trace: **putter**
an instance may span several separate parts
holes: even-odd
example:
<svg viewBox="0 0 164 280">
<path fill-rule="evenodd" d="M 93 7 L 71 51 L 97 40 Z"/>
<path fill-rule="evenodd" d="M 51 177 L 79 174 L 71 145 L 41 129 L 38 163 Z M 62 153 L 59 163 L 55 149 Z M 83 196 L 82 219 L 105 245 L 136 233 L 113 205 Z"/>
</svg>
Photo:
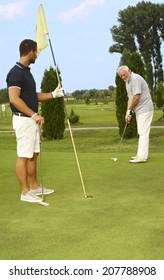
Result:
<svg viewBox="0 0 164 280">
<path fill-rule="evenodd" d="M 42 135 L 41 128 L 39 128 L 40 138 L 40 183 L 42 190 L 42 201 L 37 204 L 44 206 L 49 206 L 49 203 L 45 202 L 44 199 L 44 195 L 43 184 L 42 169 L 42 158 L 41 153 L 42 155 L 41 151 L 41 147 Z"/>
<path fill-rule="evenodd" d="M 49 203 L 45 202 L 44 200 L 44 196 L 43 185 L 41 183 L 42 193 L 42 201 L 38 203 L 41 205 L 44 206 L 49 206 Z"/>
<path fill-rule="evenodd" d="M 44 206 L 49 206 L 49 203 L 42 201 L 43 202 L 39 202 L 38 204 Z"/>
<path fill-rule="evenodd" d="M 113 158 L 111 158 L 111 160 L 116 161 L 118 160 L 118 154 L 120 147 L 122 141 L 127 127 L 128 123 L 126 123 L 121 137 L 118 147 L 116 152 L 116 156 Z"/>
<path fill-rule="evenodd" d="M 91 199 L 94 197 L 91 195 L 85 195 L 84 198 Z"/>
</svg>

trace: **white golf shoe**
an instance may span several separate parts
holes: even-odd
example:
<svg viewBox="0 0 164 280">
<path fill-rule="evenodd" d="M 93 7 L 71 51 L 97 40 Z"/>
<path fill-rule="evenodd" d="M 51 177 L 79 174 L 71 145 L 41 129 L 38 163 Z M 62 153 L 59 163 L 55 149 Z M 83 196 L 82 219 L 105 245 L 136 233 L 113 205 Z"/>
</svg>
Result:
<svg viewBox="0 0 164 280">
<path fill-rule="evenodd" d="M 146 163 L 147 161 L 147 159 L 143 159 L 136 157 L 132 158 L 134 159 L 129 160 L 129 163 Z"/>
<path fill-rule="evenodd" d="M 36 187 L 38 188 L 33 189 L 31 188 L 30 190 L 33 194 L 38 195 L 42 195 L 42 191 L 44 195 L 50 194 L 54 193 L 54 190 L 52 189 L 44 188 L 43 186 L 43 190 L 41 186 Z"/>
<path fill-rule="evenodd" d="M 42 202 L 42 198 L 39 197 L 31 191 L 28 192 L 23 194 L 21 194 L 20 200 L 23 201 L 37 203 Z"/>
<path fill-rule="evenodd" d="M 137 154 L 136 156 L 132 156 L 131 159 L 132 160 L 136 159 L 137 158 Z"/>
</svg>

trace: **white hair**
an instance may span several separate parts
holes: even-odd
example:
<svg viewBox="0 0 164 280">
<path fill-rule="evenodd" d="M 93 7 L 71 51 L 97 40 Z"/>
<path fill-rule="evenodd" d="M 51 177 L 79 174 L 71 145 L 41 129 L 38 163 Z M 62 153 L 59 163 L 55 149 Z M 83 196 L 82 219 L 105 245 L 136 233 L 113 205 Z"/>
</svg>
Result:
<svg viewBox="0 0 164 280">
<path fill-rule="evenodd" d="M 130 70 L 128 67 L 129 66 L 123 65 L 119 67 L 117 71 L 118 74 L 120 70 L 123 70 L 127 72 Z"/>
</svg>

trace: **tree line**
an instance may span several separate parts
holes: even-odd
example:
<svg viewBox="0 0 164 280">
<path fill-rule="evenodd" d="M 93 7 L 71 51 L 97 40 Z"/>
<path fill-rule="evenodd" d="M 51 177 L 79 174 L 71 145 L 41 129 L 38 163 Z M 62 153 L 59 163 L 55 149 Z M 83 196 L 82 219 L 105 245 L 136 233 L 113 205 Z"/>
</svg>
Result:
<svg viewBox="0 0 164 280">
<path fill-rule="evenodd" d="M 109 99 L 114 94 L 115 88 L 114 86 L 109 86 L 108 89 L 94 89 L 76 90 L 71 93 L 66 93 L 66 97 L 67 99 L 71 98 L 77 100 L 84 100 L 87 104 L 87 100 L 93 100 L 93 99 L 98 101 L 106 99 Z M 7 92 L 7 88 L 0 90 L 0 104 L 4 103 L 9 102 L 8 94 Z M 51 67 L 50 66 L 50 70 L 45 70 L 44 76 L 46 73 L 46 75 L 48 74 L 47 71 L 50 71 L 50 73 L 53 71 Z M 55 72 L 54 73 L 55 75 Z M 44 81 L 44 78 L 43 79 Z"/>
<path fill-rule="evenodd" d="M 109 86 L 108 89 L 93 89 L 77 90 L 71 93 L 71 96 L 77 100 L 84 100 L 88 105 L 90 100 L 95 100 L 95 102 L 101 100 L 109 99 L 112 95 L 114 93 L 115 87 L 113 86 Z"/>
</svg>

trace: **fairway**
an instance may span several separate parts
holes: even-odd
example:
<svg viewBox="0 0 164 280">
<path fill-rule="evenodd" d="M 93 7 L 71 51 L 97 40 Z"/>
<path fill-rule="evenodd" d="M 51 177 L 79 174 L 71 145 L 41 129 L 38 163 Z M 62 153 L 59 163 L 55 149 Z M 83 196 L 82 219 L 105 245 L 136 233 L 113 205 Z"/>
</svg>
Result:
<svg viewBox="0 0 164 280">
<path fill-rule="evenodd" d="M 50 207 L 46 207 L 23 202 L 19 201 L 19 186 L 15 177 L 13 166 L 15 165 L 15 151 L 12 150 L 9 152 L 1 150 L 1 170 L 0 181 L 4 183 L 0 185 L 1 197 L 1 206 L 0 217 L 1 221 L 0 244 L 1 249 L 0 254 L 0 259 L 29 259 L 78 260 L 91 259 L 95 260 L 108 259 L 164 259 L 163 232 L 163 154 L 159 153 L 152 153 L 148 164 L 129 165 L 128 161 L 131 153 L 121 153 L 117 162 L 113 162 L 110 158 L 115 154 L 111 153 L 88 153 L 79 152 L 79 157 L 87 194 L 93 195 L 93 199 L 85 199 L 83 193 L 73 152 L 56 152 L 51 149 L 51 151 L 42 151 L 42 172 L 43 182 L 45 186 L 55 188 L 55 193 L 51 195 L 46 196 L 46 201 L 50 203 Z M 53 148 L 52 143 L 49 147 Z"/>
</svg>

